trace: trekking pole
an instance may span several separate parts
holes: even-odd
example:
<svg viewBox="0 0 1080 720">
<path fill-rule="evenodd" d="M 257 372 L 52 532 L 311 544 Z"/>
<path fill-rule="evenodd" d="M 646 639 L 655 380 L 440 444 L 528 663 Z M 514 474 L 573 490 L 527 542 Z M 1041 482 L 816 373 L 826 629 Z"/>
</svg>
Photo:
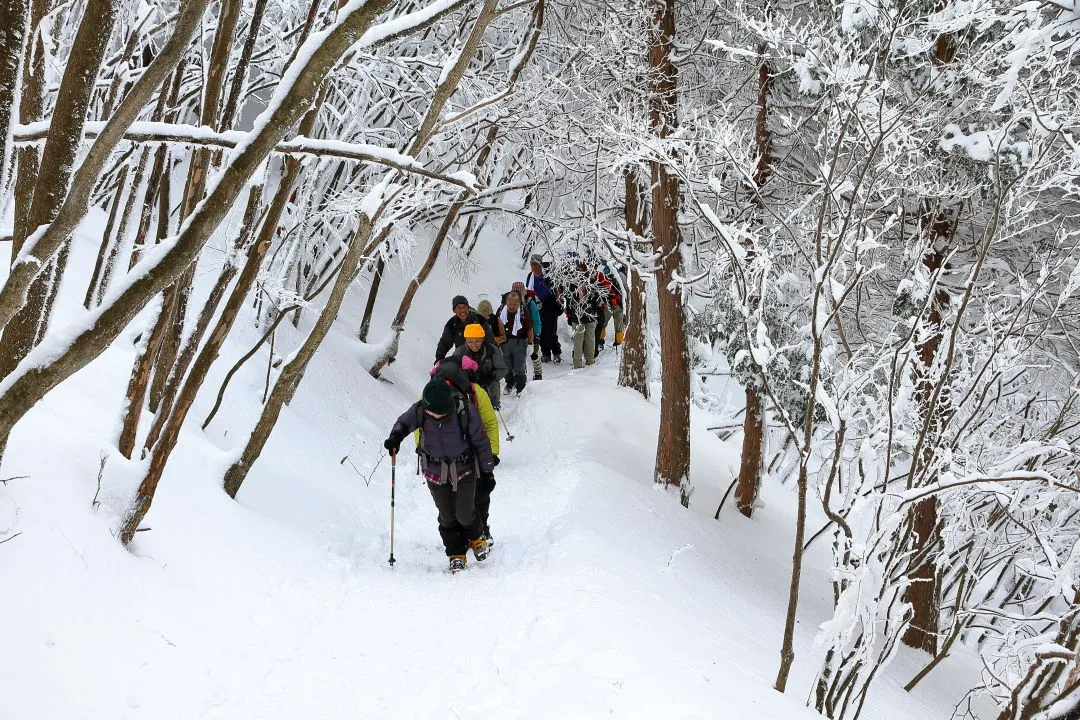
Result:
<svg viewBox="0 0 1080 720">
<path fill-rule="evenodd" d="M 510 443 L 514 440 L 515 436 L 511 433 L 509 428 L 506 423 L 501 414 L 501 410 L 497 410 L 498 417 L 502 427 L 506 430 L 507 434 L 507 439 Z"/>
<path fill-rule="evenodd" d="M 396 453 L 391 455 L 391 486 L 390 519 L 390 550 L 389 563 L 392 569 L 395 563 L 394 552 L 394 531 L 395 509 L 396 470 Z"/>
</svg>

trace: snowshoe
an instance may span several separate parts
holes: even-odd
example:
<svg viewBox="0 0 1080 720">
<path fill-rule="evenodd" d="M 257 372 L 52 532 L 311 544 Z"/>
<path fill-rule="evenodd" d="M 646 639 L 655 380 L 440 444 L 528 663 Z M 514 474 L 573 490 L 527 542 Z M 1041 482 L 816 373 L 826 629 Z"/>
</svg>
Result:
<svg viewBox="0 0 1080 720">
<path fill-rule="evenodd" d="M 473 551 L 475 559 L 478 561 L 483 561 L 488 556 L 489 550 L 489 546 L 488 542 L 483 536 L 477 539 L 469 542 L 470 547 Z"/>
<path fill-rule="evenodd" d="M 449 570 L 451 574 L 457 574 L 465 570 L 466 566 L 466 556 L 461 555 L 450 556 L 449 565 Z"/>
</svg>

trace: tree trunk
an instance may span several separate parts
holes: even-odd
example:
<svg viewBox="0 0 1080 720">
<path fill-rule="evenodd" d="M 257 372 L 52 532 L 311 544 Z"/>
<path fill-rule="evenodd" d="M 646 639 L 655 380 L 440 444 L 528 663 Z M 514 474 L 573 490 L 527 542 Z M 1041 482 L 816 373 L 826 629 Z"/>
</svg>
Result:
<svg viewBox="0 0 1080 720">
<path fill-rule="evenodd" d="M 645 284 L 636 265 L 629 262 L 628 269 L 629 291 L 623 302 L 627 323 L 621 358 L 618 385 L 633 389 L 649 399 L 649 387 L 647 367 L 648 351 L 647 335 L 648 331 Z M 627 229 L 631 236 L 628 242 L 632 244 L 646 235 L 645 207 L 642 201 L 642 190 L 635 172 L 630 168 L 624 171 L 625 189 L 625 219 Z"/>
<path fill-rule="evenodd" d="M 277 226 L 278 217 L 272 222 L 264 222 L 257 239 L 249 248 L 245 264 L 218 320 L 206 343 L 200 351 L 176 398 L 173 408 L 160 430 L 160 434 L 153 446 L 147 473 L 140 485 L 133 508 L 125 518 L 119 533 L 123 544 L 129 543 L 142 520 L 148 512 L 168 459 L 178 440 L 180 431 L 194 401 L 236 320 L 249 292 L 254 285 Z M 282 185 L 289 185 L 283 178 Z"/>
<path fill-rule="evenodd" d="M 71 54 L 58 90 L 49 134 L 44 146 L 26 229 L 31 235 L 39 226 L 53 223 L 65 195 L 78 152 L 87 111 L 120 4 L 119 0 L 88 0 L 72 45 Z M 28 354 L 40 332 L 39 327 L 47 324 L 51 308 L 48 302 L 48 285 L 40 277 L 30 290 L 27 302 L 4 328 L 3 341 L 0 345 L 0 377 L 6 376 Z M 66 265 L 66 254 L 61 255 L 53 272 L 53 283 L 60 284 Z M 12 268 L 12 278 L 20 266 L 35 267 L 34 263 L 23 263 L 15 258 Z M 59 240 L 58 247 L 68 239 L 66 233 Z"/>
<path fill-rule="evenodd" d="M 372 231 L 371 220 L 361 213 L 357 229 L 353 235 L 327 302 L 310 333 L 292 359 L 283 367 L 265 404 L 261 415 L 240 457 L 227 471 L 224 478 L 224 488 L 231 497 L 235 498 L 247 474 L 260 455 L 279 417 L 284 404 L 294 393 L 309 363 L 329 331 L 338 314 L 347 289 L 354 279 L 360 256 Z"/>
<path fill-rule="evenodd" d="M 118 176 L 109 214 L 105 229 L 103 234 L 94 268 L 84 297 L 83 304 L 86 309 L 90 309 L 109 257 L 113 255 L 110 249 L 120 242 L 118 237 L 114 240 L 114 229 L 126 188 L 125 182 L 130 167 L 125 163 Z M 134 188 L 131 192 L 135 192 Z"/>
<path fill-rule="evenodd" d="M 79 147 L 86 111 L 109 34 L 103 24 L 111 28 L 113 19 L 98 16 L 106 7 L 115 12 L 117 4 L 101 0 L 90 0 L 75 40 L 73 59 L 66 68 L 42 157 L 42 166 L 50 170 L 37 181 L 30 215 L 19 241 L 40 225 L 48 225 L 29 247 L 21 248 L 25 260 L 13 264 L 11 273 L 0 291 L 0 326 L 5 326 L 23 303 L 27 290 L 45 263 L 60 247 L 86 213 L 92 191 L 108 158 L 127 130 L 168 74 L 175 67 L 199 24 L 199 19 L 209 0 L 194 0 L 184 3 L 172 35 L 109 119 L 74 174 L 69 191 L 68 183 Z M 94 51 L 93 56 L 83 51 L 81 43 L 90 44 L 91 40 L 102 47 L 85 48 Z M 87 34 L 101 33 L 83 41 L 84 28 Z"/>
<path fill-rule="evenodd" d="M 23 53 L 19 102 L 19 123 L 27 125 L 41 120 L 44 109 L 45 58 L 46 54 L 42 36 L 38 29 L 43 18 L 51 9 L 51 0 L 32 0 L 28 26 L 29 32 Z M 16 153 L 17 163 L 17 174 L 14 188 L 15 202 L 15 213 L 10 264 L 13 265 L 29 232 L 28 228 L 34 189 L 40 164 L 39 148 L 34 144 L 18 148 Z"/>
<path fill-rule="evenodd" d="M 743 441 L 736 493 L 737 508 L 746 517 L 751 517 L 760 492 L 762 478 L 765 408 L 765 399 L 757 386 L 750 384 L 745 389 L 745 405 Z M 754 175 L 754 194 L 751 202 L 755 206 L 754 221 L 758 226 L 764 225 L 764 188 L 771 175 L 773 156 L 773 134 L 768 125 L 772 79 L 772 70 L 767 60 L 767 46 L 762 42 L 758 47 L 758 77 L 757 108 L 755 122 L 755 146 L 757 157 Z M 746 304 L 752 313 L 759 311 L 760 301 L 753 282 L 747 282 Z M 754 255 L 753 248 L 747 243 L 746 265 L 749 270 L 753 262 Z"/>
<path fill-rule="evenodd" d="M 7 182 L 11 124 L 19 83 L 19 71 L 29 12 L 29 0 L 0 0 L 0 193 L 6 192 Z M 0 201 L 0 209 L 4 205 Z"/>
<path fill-rule="evenodd" d="M 200 313 L 192 332 L 186 341 L 164 389 L 164 394 L 154 421 L 144 445 L 144 453 L 155 445 L 166 422 L 172 418 L 174 403 L 183 383 L 189 367 L 226 291 L 239 272 L 239 268 L 235 262 L 229 261 L 221 272 Z M 234 245 L 235 252 L 240 252 L 249 247 L 255 234 L 255 225 L 262 198 L 262 185 L 254 185 L 250 191 L 243 222 Z"/>
<path fill-rule="evenodd" d="M 690 367 L 683 306 L 680 289 L 670 287 L 681 264 L 680 236 L 677 222 L 679 191 L 678 179 L 662 161 L 652 161 L 652 242 L 654 251 L 660 259 L 655 274 L 659 304 L 662 379 L 660 428 L 656 456 L 655 481 L 680 487 L 683 506 L 689 506 L 690 441 L 689 436 L 690 404 Z M 673 60 L 675 32 L 675 0 L 654 0 L 654 19 L 660 31 L 649 47 L 650 83 L 650 128 L 659 140 L 663 140 L 672 134 L 677 125 L 676 70 Z"/>
<path fill-rule="evenodd" d="M 252 174 L 307 110 L 328 73 L 374 21 L 377 16 L 391 5 L 392 0 L 369 0 L 363 6 L 355 7 L 321 36 L 287 88 L 283 88 L 275 106 L 248 136 L 248 141 L 234 154 L 208 198 L 186 222 L 172 246 L 151 264 L 136 271 L 123 292 L 119 293 L 92 314 L 81 329 L 70 333 L 62 350 L 58 348 L 28 364 L 17 376 L 10 376 L 0 383 L 0 450 L 4 446 L 14 424 L 51 389 L 101 354 L 139 311 L 158 293 L 171 283 L 193 262 L 212 233 L 219 226 Z M 422 23 L 416 22 L 393 34 L 398 37 L 415 30 Z"/>
<path fill-rule="evenodd" d="M 149 408 L 157 412 L 168 380 L 176 363 L 181 344 L 196 267 L 194 261 L 177 282 L 165 292 L 165 307 L 158 321 L 168 323 L 154 367 L 154 371 L 149 398 Z M 242 5 L 241 0 L 222 0 L 219 5 L 219 12 L 200 109 L 200 125 L 220 131 L 220 110 L 226 74 Z M 195 148 L 191 154 L 188 174 L 181 203 L 179 221 L 181 225 L 204 197 L 212 152 L 205 148 Z"/>
<path fill-rule="evenodd" d="M 377 260 L 363 315 L 358 334 L 358 339 L 363 342 L 366 342 L 370 327 L 371 320 L 375 303 L 385 268 L 385 260 L 381 254 Z"/>
</svg>

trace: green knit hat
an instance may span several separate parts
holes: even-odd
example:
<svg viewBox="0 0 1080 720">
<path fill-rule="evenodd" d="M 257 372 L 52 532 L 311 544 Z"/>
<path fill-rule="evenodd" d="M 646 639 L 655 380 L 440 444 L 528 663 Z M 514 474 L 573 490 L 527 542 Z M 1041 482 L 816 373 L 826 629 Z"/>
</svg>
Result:
<svg viewBox="0 0 1080 720">
<path fill-rule="evenodd" d="M 425 409 L 437 415 L 444 415 L 453 412 L 454 405 L 450 387 L 443 380 L 431 380 L 424 388 L 422 395 L 422 403 Z"/>
</svg>

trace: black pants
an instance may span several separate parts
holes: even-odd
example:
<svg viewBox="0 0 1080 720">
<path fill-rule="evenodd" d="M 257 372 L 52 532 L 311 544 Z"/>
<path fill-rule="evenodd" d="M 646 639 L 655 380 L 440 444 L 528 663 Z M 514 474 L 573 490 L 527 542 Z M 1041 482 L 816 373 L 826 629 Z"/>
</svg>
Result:
<svg viewBox="0 0 1080 720">
<path fill-rule="evenodd" d="M 476 513 L 480 529 L 484 535 L 487 535 L 489 530 L 488 525 L 491 493 L 497 484 L 493 475 L 482 475 L 476 488 L 475 499 L 475 503 Z"/>
<path fill-rule="evenodd" d="M 542 302 L 540 308 L 542 330 L 540 340 L 541 350 L 545 356 L 555 355 L 560 357 L 562 352 L 558 336 L 558 322 L 561 315 L 557 301 L 552 297 Z"/>
<path fill-rule="evenodd" d="M 439 531 L 442 538 L 447 556 L 465 555 L 469 547 L 468 542 L 483 536 L 483 527 L 476 512 L 475 503 L 477 483 L 474 477 L 459 480 L 456 492 L 450 483 L 440 484 L 428 482 L 428 487 L 438 510 Z"/>
</svg>

